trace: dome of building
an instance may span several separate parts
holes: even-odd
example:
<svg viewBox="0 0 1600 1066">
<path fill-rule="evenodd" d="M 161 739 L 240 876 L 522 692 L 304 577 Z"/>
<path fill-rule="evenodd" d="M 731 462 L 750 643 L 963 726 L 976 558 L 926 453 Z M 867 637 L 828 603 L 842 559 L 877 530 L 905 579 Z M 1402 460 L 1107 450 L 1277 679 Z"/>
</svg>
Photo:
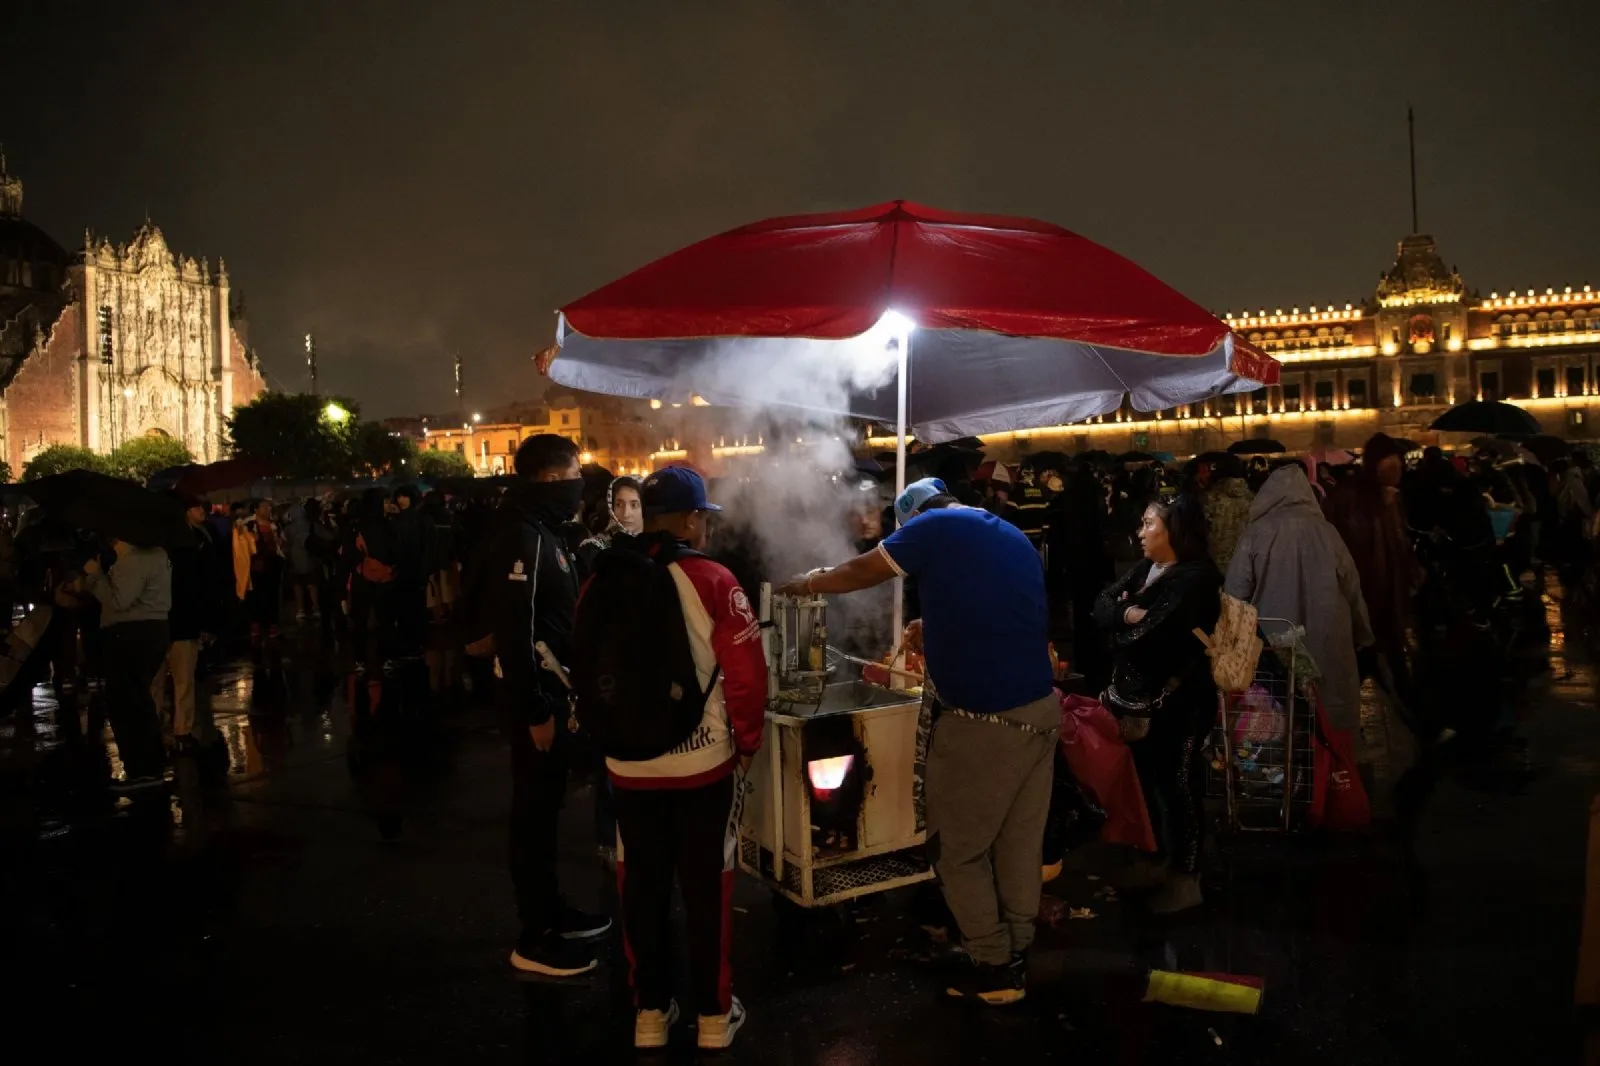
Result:
<svg viewBox="0 0 1600 1066">
<path fill-rule="evenodd" d="M 71 256 L 46 232 L 22 217 L 22 181 L 8 173 L 4 156 L 0 153 L 0 293 L 40 292 L 53 293 L 61 287 Z"/>
</svg>

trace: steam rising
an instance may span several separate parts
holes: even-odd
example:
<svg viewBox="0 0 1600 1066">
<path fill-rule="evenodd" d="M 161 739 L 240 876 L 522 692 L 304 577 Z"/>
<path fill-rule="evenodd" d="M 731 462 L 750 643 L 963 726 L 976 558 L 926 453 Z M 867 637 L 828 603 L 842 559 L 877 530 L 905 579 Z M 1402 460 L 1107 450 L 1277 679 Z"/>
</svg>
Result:
<svg viewBox="0 0 1600 1066">
<path fill-rule="evenodd" d="M 783 341 L 783 357 L 761 351 L 778 344 L 757 339 L 725 341 L 701 359 L 675 383 L 683 393 L 697 392 L 720 407 L 712 413 L 724 438 L 764 439 L 767 451 L 755 460 L 733 460 L 716 486 L 724 533 L 753 546 L 767 580 L 779 580 L 819 566 L 837 566 L 857 554 L 863 519 L 882 510 L 888 488 L 863 491 L 852 448 L 859 427 L 843 413 L 863 410 L 863 399 L 881 410 L 880 389 L 894 390 L 898 358 L 895 343 L 886 330 L 876 329 L 849 342 L 816 342 L 797 353 L 793 341 Z M 888 587 L 829 599 L 830 642 L 873 657 L 887 651 L 892 591 Z"/>
</svg>

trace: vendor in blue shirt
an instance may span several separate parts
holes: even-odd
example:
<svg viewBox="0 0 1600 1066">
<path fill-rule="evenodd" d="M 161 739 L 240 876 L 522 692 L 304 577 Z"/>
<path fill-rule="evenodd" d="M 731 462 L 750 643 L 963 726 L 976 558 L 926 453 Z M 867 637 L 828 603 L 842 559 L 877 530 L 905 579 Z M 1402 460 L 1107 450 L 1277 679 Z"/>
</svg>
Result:
<svg viewBox="0 0 1600 1066">
<path fill-rule="evenodd" d="M 947 901 L 959 924 L 971 967 L 949 986 L 950 994 L 1001 1006 L 1024 998 L 1025 959 L 1039 902 L 1042 841 L 1051 792 L 1055 736 L 1061 718 L 1048 652 L 1048 608 L 1043 569 L 1038 554 L 1021 530 L 988 512 L 960 505 L 938 479 L 926 478 L 907 487 L 894 503 L 898 529 L 875 548 L 834 569 L 796 578 L 776 590 L 785 594 L 837 594 L 873 587 L 897 576 L 916 578 L 923 617 L 906 628 L 907 647 L 924 649 L 931 684 L 944 711 L 935 727 L 926 766 L 926 816 L 930 851 Z"/>
</svg>

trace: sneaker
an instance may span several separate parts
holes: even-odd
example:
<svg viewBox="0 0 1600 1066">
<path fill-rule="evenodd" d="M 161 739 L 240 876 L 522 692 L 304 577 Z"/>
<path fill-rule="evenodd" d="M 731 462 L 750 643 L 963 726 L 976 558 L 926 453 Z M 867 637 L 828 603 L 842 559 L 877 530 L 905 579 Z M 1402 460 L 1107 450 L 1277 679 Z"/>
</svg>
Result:
<svg viewBox="0 0 1600 1066">
<path fill-rule="evenodd" d="M 704 1015 L 699 1016 L 698 1021 L 697 1046 L 703 1050 L 718 1050 L 730 1047 L 739 1029 L 745 1022 L 747 1015 L 742 1003 L 737 997 L 733 997 L 730 1012 L 725 1015 L 710 1016 Z"/>
<path fill-rule="evenodd" d="M 302 611 L 297 611 L 295 617 L 297 623 L 303 623 L 307 617 L 306 612 Z"/>
<path fill-rule="evenodd" d="M 1019 956 L 1006 964 L 989 964 L 962 962 L 955 979 L 946 988 L 947 995 L 956 998 L 969 999 L 992 1006 L 1002 1006 L 1016 1003 L 1025 998 L 1026 962 Z"/>
<path fill-rule="evenodd" d="M 612 920 L 609 916 L 589 914 L 573 907 L 564 905 L 557 919 L 555 931 L 562 938 L 569 941 L 595 938 L 605 935 L 612 927 Z"/>
<path fill-rule="evenodd" d="M 553 935 L 547 935 L 537 940 L 520 942 L 510 956 L 510 964 L 519 971 L 553 977 L 571 977 L 586 973 L 596 968 L 599 962 L 594 954 L 569 941 Z"/>
<path fill-rule="evenodd" d="M 109 787 L 111 791 L 120 794 L 126 794 L 146 790 L 166 787 L 166 782 L 163 776 L 157 775 L 134 776 L 111 780 Z"/>
<path fill-rule="evenodd" d="M 680 1010 L 674 999 L 665 1011 L 655 1010 L 639 1010 L 636 1014 L 634 1046 L 640 1049 L 654 1049 L 666 1047 L 669 1043 L 670 1031 L 679 1019 Z"/>
<path fill-rule="evenodd" d="M 1174 914 L 1200 906 L 1204 903 L 1198 876 L 1175 874 L 1147 899 L 1147 908 L 1152 914 L 1163 915 Z"/>
</svg>

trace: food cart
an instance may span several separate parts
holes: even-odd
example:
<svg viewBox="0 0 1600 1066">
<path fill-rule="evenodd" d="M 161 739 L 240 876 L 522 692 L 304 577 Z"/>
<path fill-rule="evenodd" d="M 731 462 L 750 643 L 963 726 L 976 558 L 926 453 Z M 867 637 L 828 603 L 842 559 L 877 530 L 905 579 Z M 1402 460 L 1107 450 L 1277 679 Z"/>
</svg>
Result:
<svg viewBox="0 0 1600 1066">
<path fill-rule="evenodd" d="M 1214 316 L 1119 255 L 1058 226 L 1031 219 L 951 212 L 901 200 L 853 210 L 764 220 L 685 246 L 561 308 L 554 343 L 535 357 L 540 371 L 566 387 L 682 405 L 770 408 L 893 424 L 896 432 L 896 494 L 905 489 L 906 441 L 913 431 L 924 442 L 1064 425 L 1131 409 L 1148 412 L 1277 383 L 1279 366 Z M 765 750 L 742 791 L 740 863 L 794 903 L 814 907 L 928 879 L 916 794 L 920 697 L 865 683 L 828 647 L 822 599 L 762 596 L 770 678 Z M 890 630 L 898 635 L 902 600 L 897 578 Z"/>
<path fill-rule="evenodd" d="M 917 744 L 922 699 L 919 687 L 873 685 L 861 678 L 859 669 L 826 646 L 826 600 L 821 596 L 793 597 L 775 595 L 767 585 L 760 596 L 769 672 L 768 711 L 762 750 L 747 776 L 739 834 L 739 865 L 791 902 L 806 908 L 824 906 L 930 879 L 934 875 L 923 853 L 924 833 L 914 782 L 920 775 Z"/>
</svg>

